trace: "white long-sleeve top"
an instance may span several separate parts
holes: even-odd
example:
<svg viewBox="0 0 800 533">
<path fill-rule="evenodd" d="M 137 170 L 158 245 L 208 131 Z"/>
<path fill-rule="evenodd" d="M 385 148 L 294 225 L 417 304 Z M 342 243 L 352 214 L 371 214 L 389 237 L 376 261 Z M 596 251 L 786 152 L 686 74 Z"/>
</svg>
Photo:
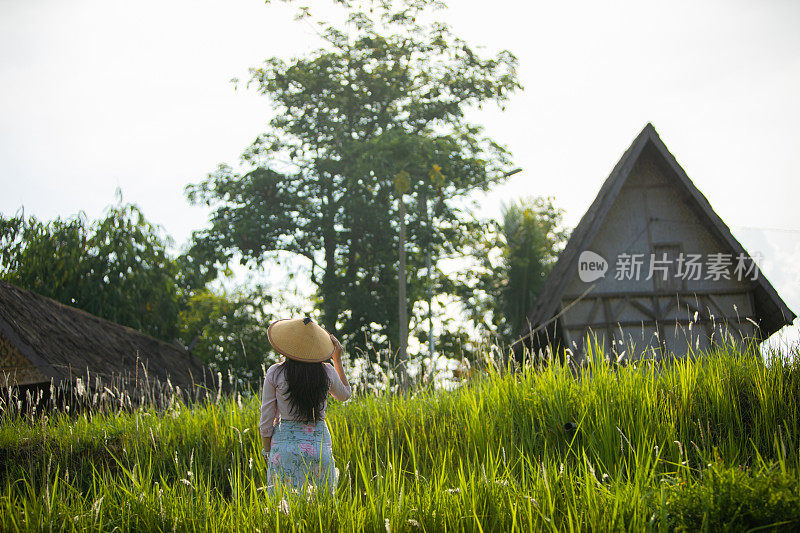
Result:
<svg viewBox="0 0 800 533">
<path fill-rule="evenodd" d="M 275 423 L 280 419 L 287 420 L 294 420 L 292 412 L 292 405 L 288 393 L 288 386 L 282 368 L 282 363 L 277 363 L 270 366 L 266 373 L 262 391 L 262 400 L 260 412 L 259 430 L 262 437 L 272 437 Z M 345 401 L 351 397 L 351 388 L 343 383 L 333 366 L 327 362 L 322 364 L 330 381 L 329 393 L 339 401 Z M 320 414 L 320 420 L 324 419 L 327 402 L 327 396 L 323 403 Z"/>
</svg>

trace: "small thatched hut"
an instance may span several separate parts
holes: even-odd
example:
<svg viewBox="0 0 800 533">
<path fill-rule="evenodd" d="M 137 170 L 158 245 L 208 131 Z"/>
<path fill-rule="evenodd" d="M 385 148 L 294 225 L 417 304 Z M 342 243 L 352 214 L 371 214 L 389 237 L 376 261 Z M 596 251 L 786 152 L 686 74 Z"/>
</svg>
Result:
<svg viewBox="0 0 800 533">
<path fill-rule="evenodd" d="M 88 391 L 100 384 L 129 392 L 158 383 L 160 388 L 165 383 L 187 390 L 198 384 L 214 389 L 213 377 L 197 358 L 181 347 L 155 339 L 136 330 L 106 320 L 0 280 L 0 387 L 44 387 L 71 388 L 77 383 Z"/>
<path fill-rule="evenodd" d="M 681 357 L 706 350 L 719 340 L 761 342 L 796 318 L 748 254 L 668 150 L 651 124 L 647 124 L 618 162 L 567 242 L 530 312 L 514 348 L 518 359 L 527 350 L 536 353 L 548 346 L 571 349 L 576 361 L 586 360 L 588 339 L 602 347 L 605 355 L 621 359 L 636 358 L 647 352 L 652 358 Z"/>
</svg>

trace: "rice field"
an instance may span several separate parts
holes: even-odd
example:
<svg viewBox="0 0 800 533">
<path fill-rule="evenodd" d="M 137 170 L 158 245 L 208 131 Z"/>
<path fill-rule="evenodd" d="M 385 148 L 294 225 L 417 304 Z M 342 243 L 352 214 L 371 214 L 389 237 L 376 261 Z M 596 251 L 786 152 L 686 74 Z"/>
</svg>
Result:
<svg viewBox="0 0 800 533">
<path fill-rule="evenodd" d="M 11 390 L 0 402 L 0 531 L 555 531 L 594 530 L 699 531 L 797 530 L 800 526 L 800 357 L 772 357 L 765 362 L 754 350 L 722 349 L 668 365 L 643 364 L 622 366 L 597 363 L 577 378 L 567 366 L 527 367 L 515 372 L 488 357 L 482 369 L 455 390 L 416 389 L 404 394 L 386 391 L 358 395 L 345 404 L 331 403 L 328 416 L 340 478 L 335 496 L 280 494 L 270 500 L 264 491 L 266 469 L 257 432 L 258 394 L 211 395 L 188 406 L 182 399 L 130 409 L 107 408 L 74 412 L 19 413 Z"/>
</svg>

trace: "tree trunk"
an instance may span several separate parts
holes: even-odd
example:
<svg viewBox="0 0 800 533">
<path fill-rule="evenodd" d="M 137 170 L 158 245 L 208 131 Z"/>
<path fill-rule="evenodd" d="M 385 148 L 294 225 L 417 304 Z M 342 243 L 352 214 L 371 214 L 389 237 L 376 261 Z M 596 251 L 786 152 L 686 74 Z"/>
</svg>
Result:
<svg viewBox="0 0 800 533">
<path fill-rule="evenodd" d="M 406 284 L 405 245 L 406 232 L 405 223 L 405 207 L 403 195 L 399 194 L 399 257 L 398 280 L 399 284 L 398 299 L 398 317 L 399 347 L 397 355 L 397 371 L 402 389 L 407 389 L 407 371 L 406 367 L 407 357 L 408 326 L 407 309 Z"/>
<path fill-rule="evenodd" d="M 327 222 L 323 236 L 324 259 L 325 263 L 321 286 L 319 288 L 323 302 L 323 312 L 322 323 L 324 328 L 333 335 L 337 335 L 336 323 L 338 318 L 340 301 L 339 300 L 339 292 L 336 274 L 336 251 L 337 241 L 336 230 L 334 226 L 335 216 L 335 201 L 330 185 L 326 191 Z"/>
<path fill-rule="evenodd" d="M 428 340 L 429 362 L 431 366 L 431 370 L 433 369 L 435 344 L 432 315 L 432 299 L 433 295 L 432 278 L 432 234 L 431 219 L 429 215 L 427 193 L 423 192 L 421 197 L 425 223 L 426 235 L 425 244 L 426 242 L 426 258 L 427 280 L 427 286 L 426 290 L 428 313 Z M 426 369 L 423 363 L 421 370 L 423 376 L 426 376 Z"/>
</svg>

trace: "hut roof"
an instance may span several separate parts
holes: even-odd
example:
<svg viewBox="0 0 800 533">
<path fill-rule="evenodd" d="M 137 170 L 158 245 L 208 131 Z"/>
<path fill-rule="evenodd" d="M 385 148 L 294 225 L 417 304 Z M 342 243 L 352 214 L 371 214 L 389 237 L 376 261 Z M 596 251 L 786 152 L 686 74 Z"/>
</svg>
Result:
<svg viewBox="0 0 800 533">
<path fill-rule="evenodd" d="M 87 368 L 91 377 L 98 376 L 122 380 L 127 384 L 134 376 L 143 381 L 146 367 L 148 379 L 165 381 L 169 378 L 172 384 L 184 387 L 203 382 L 207 370 L 196 357 L 177 345 L 161 341 L 133 329 L 109 321 L 0 280 L 0 333 L 46 377 L 48 385 L 51 379 L 56 384 L 87 373 Z"/>
<path fill-rule="evenodd" d="M 528 316 L 527 322 L 520 333 L 522 340 L 531 336 L 531 332 L 550 324 L 556 316 L 567 284 L 577 271 L 577 263 L 580 253 L 590 245 L 637 160 L 644 154 L 653 154 L 664 163 L 668 177 L 690 206 L 706 224 L 707 229 L 736 255 L 744 253 L 750 262 L 755 263 L 741 244 L 732 234 L 729 228 L 714 211 L 706 198 L 696 187 L 660 138 L 652 124 L 648 123 L 624 153 L 603 184 L 597 196 L 573 231 L 564 249 L 560 254 Z M 791 324 L 796 316 L 787 306 L 770 283 L 759 270 L 754 289 L 755 311 L 759 319 L 761 338 L 765 339 L 785 325 Z"/>
</svg>

